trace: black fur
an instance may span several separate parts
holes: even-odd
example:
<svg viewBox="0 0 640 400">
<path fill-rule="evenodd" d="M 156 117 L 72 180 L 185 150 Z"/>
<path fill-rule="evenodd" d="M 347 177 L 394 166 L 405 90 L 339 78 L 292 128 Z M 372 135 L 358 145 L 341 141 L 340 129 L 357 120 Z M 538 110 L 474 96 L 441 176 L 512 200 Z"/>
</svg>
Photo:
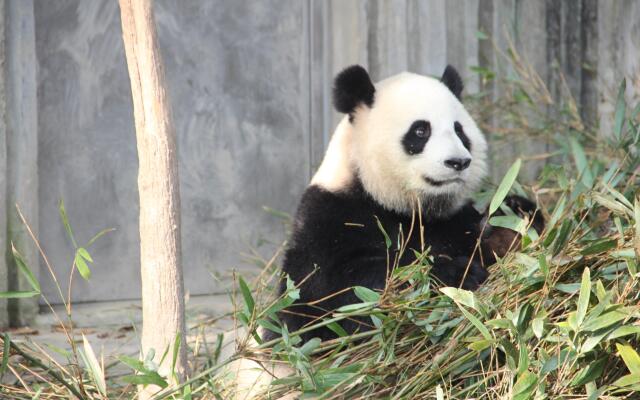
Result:
<svg viewBox="0 0 640 400">
<path fill-rule="evenodd" d="M 375 88 L 366 70 L 362 67 L 358 65 L 353 65 L 345 69 L 336 76 L 333 89 L 333 101 L 335 109 L 342 113 L 348 114 L 353 118 L 353 113 L 358 105 L 364 104 L 370 107 L 374 104 Z"/>
<path fill-rule="evenodd" d="M 441 78 L 441 82 L 445 84 L 454 95 L 460 100 L 463 89 L 463 83 L 461 78 L 458 72 L 455 68 L 448 64 Z"/>
<path fill-rule="evenodd" d="M 384 289 L 387 273 L 387 252 L 383 235 L 377 224 L 376 216 L 394 243 L 401 225 L 406 236 L 411 224 L 411 216 L 387 210 L 373 200 L 364 190 L 360 182 L 356 181 L 348 190 L 333 193 L 316 186 L 310 186 L 304 193 L 294 222 L 293 233 L 283 263 L 283 272 L 291 277 L 296 284 L 305 281 L 300 287 L 300 300 L 279 315 L 290 331 L 297 330 L 343 305 L 360 302 L 351 289 L 335 296 L 331 295 L 353 286 L 363 286 L 373 289 Z M 423 214 L 423 221 L 426 246 L 431 246 L 431 252 L 435 260 L 431 273 L 447 286 L 459 286 L 471 290 L 475 289 L 489 276 L 486 270 L 476 259 L 472 263 L 465 280 L 461 282 L 479 233 L 479 225 L 483 216 L 468 203 L 449 218 L 435 219 L 429 217 L 433 213 Z M 407 265 L 416 259 L 411 249 L 420 250 L 420 240 L 419 229 L 414 228 L 407 250 L 402 256 L 400 265 Z M 336 337 L 329 329 L 319 329 L 302 335 L 304 342 L 313 337 L 319 337 L 324 340 Z M 367 321 L 341 321 L 342 326 L 348 333 L 367 329 Z M 390 259 L 394 259 L 394 245 L 390 251 Z M 311 306 L 303 304 L 325 299 Z M 266 334 L 266 339 L 273 338 L 274 333 Z M 283 282 L 281 293 L 286 289 Z"/>
<path fill-rule="evenodd" d="M 454 124 L 454 130 L 456 134 L 461 141 L 464 147 L 469 151 L 471 151 L 471 144 L 470 140 L 465 133 L 463 128 L 461 124 L 457 121 Z"/>
<path fill-rule="evenodd" d="M 412 124 L 402 140 L 402 144 L 404 149 L 407 154 L 412 155 L 420 154 L 423 150 L 431 134 L 431 126 L 428 121 L 418 120 Z"/>
</svg>

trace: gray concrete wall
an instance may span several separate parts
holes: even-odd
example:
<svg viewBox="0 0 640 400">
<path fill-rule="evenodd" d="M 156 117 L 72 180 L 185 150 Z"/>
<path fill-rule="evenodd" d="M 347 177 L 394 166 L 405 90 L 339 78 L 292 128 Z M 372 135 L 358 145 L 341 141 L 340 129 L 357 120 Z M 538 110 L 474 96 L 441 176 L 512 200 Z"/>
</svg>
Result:
<svg viewBox="0 0 640 400">
<path fill-rule="evenodd" d="M 262 206 L 291 212 L 310 175 L 308 141 L 309 67 L 306 25 L 307 2 L 290 1 L 284 14 L 279 1 L 243 2 L 210 1 L 204 2 L 158 1 L 156 5 L 157 22 L 178 139 L 182 201 L 183 260 L 186 289 L 191 293 L 207 293 L 222 289 L 216 274 L 228 282 L 231 269 L 249 267 L 242 254 L 264 241 L 277 245 L 285 235 L 279 220 L 263 211 Z M 105 227 L 117 229 L 100 240 L 90 250 L 95 260 L 91 282 L 74 281 L 73 297 L 77 302 L 139 297 L 139 276 L 137 164 L 130 92 L 122 43 L 118 7 L 116 1 L 58 1 L 37 3 L 36 13 L 38 58 L 40 69 L 38 90 L 40 111 L 39 144 L 43 150 L 39 155 L 41 236 L 45 249 L 60 275 L 67 276 L 74 253 L 57 215 L 58 200 L 64 197 L 71 224 L 80 243 Z M 55 300 L 55 290 L 51 284 L 44 284 L 45 294 Z M 260 250 L 267 257 L 274 245 L 263 245 Z"/>
<path fill-rule="evenodd" d="M 156 0 L 156 15 L 178 136 L 181 180 L 185 285 L 192 294 L 222 291 L 232 268 L 252 269 L 244 256 L 254 246 L 266 258 L 285 235 L 281 220 L 261 210 L 265 206 L 291 213 L 321 155 L 339 116 L 331 110 L 330 91 L 333 74 L 355 61 L 368 67 L 375 80 L 407 69 L 425 74 L 440 74 L 448 62 L 460 69 L 471 92 L 481 87 L 470 66 L 501 68 L 491 42 L 477 40 L 478 29 L 490 34 L 498 48 L 505 51 L 510 39 L 539 73 L 555 96 L 560 96 L 563 75 L 585 111 L 597 109 L 605 127 L 611 116 L 609 99 L 623 75 L 629 77 L 628 93 L 630 100 L 640 93 L 638 57 L 638 0 L 627 0 L 615 3 L 578 0 L 571 2 L 507 0 L 493 1 L 345 0 L 196 1 Z M 41 239 L 65 290 L 74 250 L 58 218 L 58 201 L 63 198 L 80 244 L 105 227 L 117 229 L 89 248 L 95 260 L 91 282 L 74 280 L 73 300 L 86 301 L 137 298 L 139 294 L 137 163 L 131 103 L 116 0 L 41 0 L 35 2 L 37 66 L 37 143 L 27 155 L 37 154 L 38 196 L 34 196 Z M 52 302 L 60 302 L 50 278 L 43 273 L 43 289 Z M 523 150 L 515 146 L 500 150 L 502 160 Z M 480 89 L 496 92 L 501 89 L 489 85 Z M 0 184 L 2 180 L 2 154 L 0 145 Z M 505 166 L 496 163 L 497 176 Z"/>
</svg>

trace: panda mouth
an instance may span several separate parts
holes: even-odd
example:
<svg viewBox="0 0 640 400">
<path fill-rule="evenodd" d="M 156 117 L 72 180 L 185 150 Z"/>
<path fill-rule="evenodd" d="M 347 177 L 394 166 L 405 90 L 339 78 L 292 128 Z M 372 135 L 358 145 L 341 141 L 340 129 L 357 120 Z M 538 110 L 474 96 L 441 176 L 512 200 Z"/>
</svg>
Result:
<svg viewBox="0 0 640 400">
<path fill-rule="evenodd" d="M 440 187 L 446 185 L 456 183 L 461 183 L 465 182 L 462 179 L 458 178 L 443 180 L 436 180 L 426 176 L 425 175 L 424 179 L 427 183 L 431 185 L 436 187 Z"/>
</svg>

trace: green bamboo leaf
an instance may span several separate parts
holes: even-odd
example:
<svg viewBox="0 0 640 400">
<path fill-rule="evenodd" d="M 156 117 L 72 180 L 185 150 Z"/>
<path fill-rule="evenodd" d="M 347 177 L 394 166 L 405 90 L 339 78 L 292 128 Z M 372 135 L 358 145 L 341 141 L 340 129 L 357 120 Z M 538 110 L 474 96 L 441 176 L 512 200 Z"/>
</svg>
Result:
<svg viewBox="0 0 640 400">
<path fill-rule="evenodd" d="M 615 329 L 608 337 L 609 340 L 629 335 L 636 334 L 640 333 L 640 326 L 633 325 L 629 325 L 627 326 L 622 326 L 618 328 Z"/>
<path fill-rule="evenodd" d="M 623 78 L 621 83 L 619 89 L 616 102 L 616 108 L 614 120 L 614 127 L 613 132 L 615 137 L 619 140 L 622 135 L 622 130 L 624 125 L 626 109 L 625 93 L 626 87 L 626 78 Z"/>
<path fill-rule="evenodd" d="M 67 232 L 73 244 L 74 248 L 78 248 L 71 226 L 70 226 L 68 218 L 64 204 L 64 201 L 61 199 L 59 203 L 59 213 L 65 229 Z"/>
<path fill-rule="evenodd" d="M 640 374 L 640 356 L 631 346 L 624 344 L 616 343 L 616 347 L 620 356 L 627 367 L 632 374 Z"/>
<path fill-rule="evenodd" d="M 258 325 L 263 327 L 271 331 L 276 333 L 281 334 L 281 328 L 280 328 L 273 323 L 268 320 L 264 319 L 258 319 L 257 321 Z"/>
<path fill-rule="evenodd" d="M 335 333 L 340 337 L 344 337 L 349 335 L 348 334 L 341 325 L 337 322 L 333 322 L 329 324 L 328 323 L 327 328 L 328 328 Z"/>
<path fill-rule="evenodd" d="M 95 236 L 90 239 L 86 246 L 89 247 L 98 239 L 107 233 L 117 230 L 114 228 L 106 228 L 97 233 Z"/>
<path fill-rule="evenodd" d="M 76 266 L 80 274 L 85 280 L 89 280 L 91 276 L 91 272 L 85 260 L 79 253 L 80 252 L 76 252 L 74 260 Z"/>
<path fill-rule="evenodd" d="M 538 263 L 541 271 L 546 281 L 546 279 L 549 275 L 549 267 L 546 259 L 546 255 L 543 253 L 541 253 L 538 258 Z"/>
<path fill-rule="evenodd" d="M 636 257 L 640 259 L 640 198 L 636 197 L 634 201 L 634 210 L 635 232 L 635 245 Z"/>
<path fill-rule="evenodd" d="M 144 365 L 144 363 L 140 360 L 139 359 L 122 355 L 124 356 L 118 356 L 117 358 L 123 363 L 128 366 L 135 371 L 143 373 L 148 371 Z"/>
<path fill-rule="evenodd" d="M 467 310 L 459 303 L 456 302 L 459 308 L 464 315 L 478 330 L 486 340 L 493 340 L 493 339 L 488 329 L 484 326 L 480 320 Z"/>
<path fill-rule="evenodd" d="M 347 313 L 355 311 L 364 310 L 372 307 L 378 303 L 376 302 L 362 302 L 364 303 L 351 304 L 340 307 L 336 310 L 336 312 L 341 313 Z"/>
<path fill-rule="evenodd" d="M 439 290 L 454 301 L 454 302 L 462 304 L 471 308 L 479 312 L 477 301 L 473 292 L 463 289 L 456 288 L 452 287 L 443 287 Z"/>
<path fill-rule="evenodd" d="M 513 387 L 513 400 L 527 400 L 531 398 L 532 394 L 536 387 L 538 380 L 536 375 L 528 371 L 524 371 L 518 378 L 515 383 Z"/>
<path fill-rule="evenodd" d="M 594 180 L 592 172 L 589 167 L 589 163 L 587 161 L 586 155 L 582 146 L 575 137 L 570 137 L 569 141 L 576 166 L 578 173 L 582 176 L 581 181 L 587 188 L 593 188 Z"/>
<path fill-rule="evenodd" d="M 79 353 L 83 356 L 85 363 L 89 369 L 93 382 L 95 383 L 98 390 L 103 396 L 106 396 L 106 386 L 104 372 L 90 344 L 84 334 L 82 335 L 83 341 L 83 346 L 84 352 Z"/>
<path fill-rule="evenodd" d="M 180 348 L 182 343 L 181 340 L 181 334 L 182 333 L 178 332 L 175 337 L 172 355 L 172 359 L 171 368 L 172 374 L 175 373 L 175 367 L 177 362 L 178 354 Z"/>
<path fill-rule="evenodd" d="M 542 318 L 534 318 L 532 321 L 532 330 L 537 339 L 541 339 L 542 337 L 543 332 L 544 328 L 544 319 Z"/>
<path fill-rule="evenodd" d="M 82 258 L 91 263 L 93 263 L 93 260 L 89 253 L 85 248 L 81 247 L 80 246 L 77 250 L 78 253 Z"/>
<path fill-rule="evenodd" d="M 0 292 L 0 298 L 27 298 L 35 296 L 40 295 L 40 292 L 34 291 L 7 291 L 3 292 Z"/>
<path fill-rule="evenodd" d="M 239 278 L 239 285 L 241 292 L 242 296 L 243 296 L 246 308 L 249 315 L 253 314 L 255 306 L 255 302 L 252 295 L 250 290 L 247 284 L 241 276 Z"/>
<path fill-rule="evenodd" d="M 602 315 L 594 319 L 585 322 L 581 329 L 584 331 L 597 331 L 611 326 L 629 317 L 630 315 L 629 313 L 623 310 L 613 310 Z"/>
<path fill-rule="evenodd" d="M 492 216 L 489 220 L 489 224 L 493 226 L 509 229 L 522 234 L 526 228 L 527 225 L 525 220 L 515 215 L 503 216 Z"/>
<path fill-rule="evenodd" d="M 590 245 L 580 251 L 582 255 L 590 255 L 602 253 L 606 251 L 617 247 L 617 239 L 602 239 L 591 243 Z"/>
<path fill-rule="evenodd" d="M 300 348 L 300 352 L 306 356 L 310 355 L 316 348 L 318 348 L 322 341 L 318 338 L 313 338 L 308 341 Z"/>
<path fill-rule="evenodd" d="M 509 169 L 503 178 L 490 203 L 489 211 L 489 215 L 492 215 L 500 206 L 506 197 L 510 190 L 518 175 L 521 165 L 521 159 L 517 159 L 514 163 Z"/>
<path fill-rule="evenodd" d="M 554 371 L 561 365 L 563 365 L 568 362 L 571 362 L 575 357 L 575 353 L 567 349 L 563 349 L 558 355 L 554 355 L 549 358 L 544 364 L 541 370 L 541 374 L 544 375 Z"/>
<path fill-rule="evenodd" d="M 637 384 L 640 384 L 640 374 L 636 373 L 632 374 L 630 374 L 626 375 L 615 381 L 612 385 L 614 387 L 625 387 Z"/>
<path fill-rule="evenodd" d="M 364 302 L 375 302 L 379 301 L 380 295 L 376 292 L 368 288 L 361 286 L 356 286 L 355 288 L 354 286 L 354 291 L 357 297 Z"/>
<path fill-rule="evenodd" d="M 601 376 L 602 373 L 606 364 L 607 358 L 602 358 L 598 360 L 589 364 L 586 368 L 582 369 L 577 373 L 569 385 L 573 386 L 581 386 L 593 381 Z"/>
<path fill-rule="evenodd" d="M 578 300 L 576 316 L 576 323 L 578 327 L 582 324 L 586 315 L 587 310 L 589 303 L 591 291 L 590 290 L 591 283 L 590 276 L 590 270 L 587 266 L 583 272 L 581 285 Z"/>
<path fill-rule="evenodd" d="M 30 285 L 34 290 L 34 291 L 39 293 L 41 290 L 40 284 L 31 270 L 27 265 L 23 257 L 17 250 L 12 241 L 11 245 L 12 253 L 15 261 L 18 268 L 25 277 Z"/>
<path fill-rule="evenodd" d="M 131 375 L 123 377 L 123 381 L 135 385 L 140 385 L 145 386 L 150 385 L 154 385 L 164 388 L 168 387 L 168 383 L 158 373 L 154 371 L 149 372 L 142 375 Z"/>
<path fill-rule="evenodd" d="M 387 249 L 391 248 L 392 244 L 392 242 L 390 238 L 384 228 L 381 222 L 377 216 L 375 216 L 376 222 L 377 220 L 377 225 L 379 229 L 382 233 L 384 237 L 385 243 L 385 245 Z"/>
<path fill-rule="evenodd" d="M 11 343 L 9 335 L 6 331 L 3 335 L 3 351 L 2 362 L 0 365 L 0 379 L 4 376 L 4 372 L 6 371 L 8 364 L 10 352 L 10 343 Z"/>
<path fill-rule="evenodd" d="M 478 339 L 480 340 L 476 340 L 468 345 L 469 349 L 474 351 L 479 352 L 488 348 L 493 344 L 493 340 L 482 339 Z"/>
</svg>

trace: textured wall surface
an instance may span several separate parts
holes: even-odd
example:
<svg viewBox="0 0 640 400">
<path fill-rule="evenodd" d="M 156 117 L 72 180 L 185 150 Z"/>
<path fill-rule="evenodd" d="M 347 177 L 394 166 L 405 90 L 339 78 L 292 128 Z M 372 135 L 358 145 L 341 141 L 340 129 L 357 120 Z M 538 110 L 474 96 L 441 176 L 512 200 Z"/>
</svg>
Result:
<svg viewBox="0 0 640 400">
<path fill-rule="evenodd" d="M 349 0 L 194 1 L 156 0 L 156 15 L 179 144 L 185 283 L 190 293 L 204 293 L 221 290 L 233 267 L 249 268 L 242 255 L 264 239 L 273 243 L 260 249 L 263 256 L 270 256 L 274 245 L 284 237 L 281 221 L 261 210 L 265 206 L 291 213 L 313 170 L 318 166 L 331 133 L 340 116 L 332 111 L 330 99 L 332 75 L 351 63 L 367 65 L 375 81 L 404 70 L 439 76 L 448 62 L 460 69 L 470 92 L 480 88 L 481 83 L 470 67 L 480 66 L 509 73 L 509 67 L 499 62 L 495 47 L 505 52 L 511 43 L 541 77 L 555 99 L 569 88 L 588 123 L 600 120 L 605 132 L 613 113 L 612 101 L 623 76 L 628 77 L 627 94 L 631 100 L 640 94 L 640 0 L 609 1 L 583 0 L 564 2 L 549 0 Z M 38 61 L 38 132 L 39 224 L 42 242 L 65 286 L 74 251 L 56 214 L 59 199 L 64 198 L 78 240 L 81 244 L 104 227 L 117 228 L 90 248 L 96 262 L 91 282 L 73 282 L 76 302 L 139 297 L 137 163 L 130 94 L 120 30 L 119 11 L 115 0 L 35 1 L 36 40 Z M 546 151 L 544 144 L 534 142 L 494 148 L 494 175 L 500 176 L 515 156 L 525 151 Z M 55 302 L 55 289 L 48 279 L 43 279 L 44 292 Z M 501 89 L 490 84 L 482 88 L 495 95 Z M 494 40 L 478 40 L 479 29 Z M 540 164 L 530 163 L 529 175 L 534 175 Z M 222 284 L 212 277 L 220 273 Z"/>
<path fill-rule="evenodd" d="M 277 244 L 284 234 L 280 221 L 261 210 L 265 206 L 291 212 L 309 177 L 309 154 L 307 140 L 308 86 L 305 29 L 305 2 L 290 2 L 284 15 L 278 1 L 244 2 L 209 1 L 205 2 L 157 1 L 156 6 L 157 21 L 178 138 L 182 200 L 183 244 L 185 287 L 192 293 L 214 292 L 219 286 L 212 274 L 247 265 L 242 256 L 263 237 Z M 71 265 L 73 249 L 58 218 L 57 203 L 63 197 L 77 239 L 81 244 L 104 227 L 116 228 L 90 248 L 96 262 L 91 282 L 75 281 L 73 291 L 76 301 L 139 298 L 139 276 L 137 163 L 129 84 L 122 43 L 117 1 L 73 1 L 38 2 L 36 12 L 38 60 L 40 64 L 38 94 L 40 110 L 39 144 L 44 150 L 39 154 L 41 240 L 57 271 L 66 278 Z M 57 299 L 55 288 L 47 279 L 42 287 L 49 298 Z"/>
</svg>

